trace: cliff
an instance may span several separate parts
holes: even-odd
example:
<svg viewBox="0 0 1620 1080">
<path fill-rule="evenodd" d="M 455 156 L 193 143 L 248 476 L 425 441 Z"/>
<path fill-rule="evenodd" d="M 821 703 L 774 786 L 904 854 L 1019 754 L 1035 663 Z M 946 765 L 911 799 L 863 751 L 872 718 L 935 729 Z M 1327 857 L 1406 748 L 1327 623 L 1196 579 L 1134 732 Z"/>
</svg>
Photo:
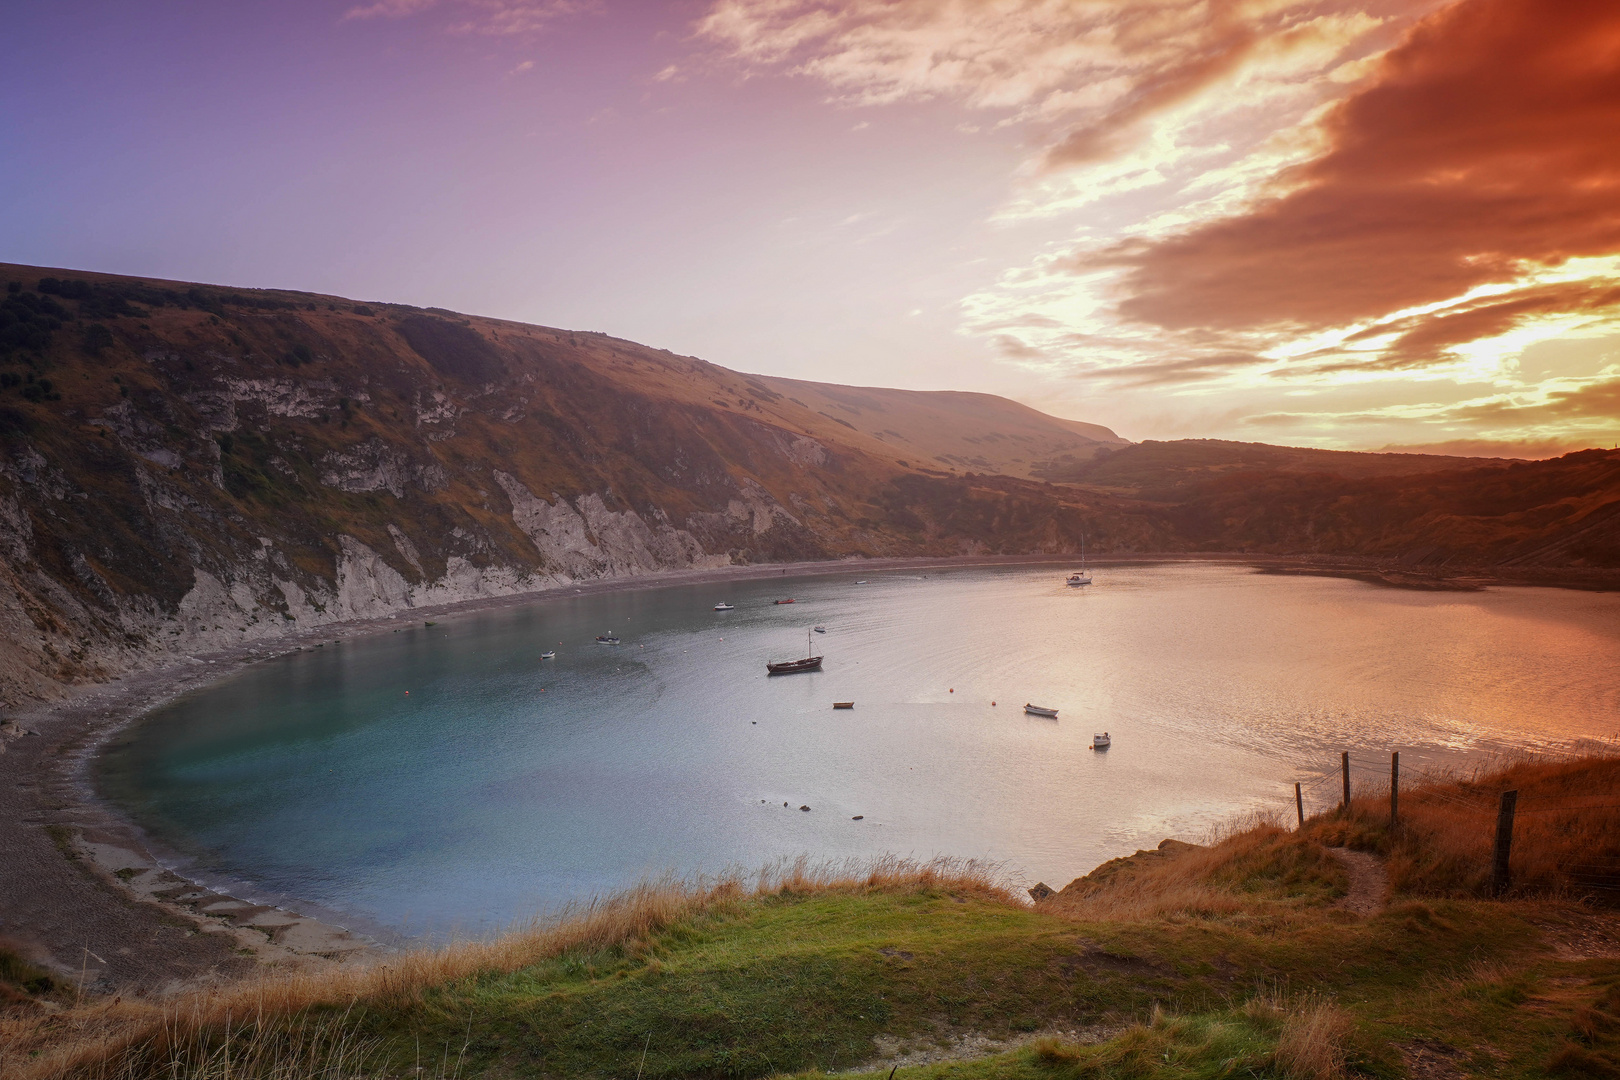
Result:
<svg viewBox="0 0 1620 1080">
<path fill-rule="evenodd" d="M 751 375 L 604 335 L 298 292 L 249 290 L 0 265 L 0 588 L 0 706 L 58 694 L 71 683 L 104 679 L 157 661 L 420 606 L 531 592 L 589 579 L 748 563 L 892 556 L 1077 552 L 1083 534 L 1092 552 L 1243 552 L 1343 556 L 1450 571 L 1480 567 L 1603 572 L 1620 567 L 1620 453 L 1588 451 L 1544 463 L 1338 452 L 1202 440 L 1130 445 L 1105 427 L 1057 418 L 991 395 L 849 387 Z"/>
<path fill-rule="evenodd" d="M 754 562 L 865 556 L 1073 550 L 1083 530 L 1127 548 L 1164 546 L 1160 530 L 1115 498 L 1017 478 L 952 476 L 953 462 L 978 458 L 985 438 L 1019 447 L 1028 461 L 1123 443 L 1108 429 L 1059 420 L 989 396 L 872 391 L 747 376 L 692 358 L 600 335 L 296 292 L 249 291 L 4 265 L 0 269 L 0 590 L 0 701 L 12 704 L 159 659 L 416 606 L 538 590 L 588 578 Z M 877 400 L 883 424 L 869 434 L 844 417 L 862 419 Z"/>
</svg>

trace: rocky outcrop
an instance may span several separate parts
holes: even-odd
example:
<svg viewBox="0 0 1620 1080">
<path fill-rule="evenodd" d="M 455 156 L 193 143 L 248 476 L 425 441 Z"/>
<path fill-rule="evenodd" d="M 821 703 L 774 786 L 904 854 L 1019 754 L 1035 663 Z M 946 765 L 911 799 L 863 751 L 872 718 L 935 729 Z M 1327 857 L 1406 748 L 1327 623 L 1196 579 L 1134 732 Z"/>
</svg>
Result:
<svg viewBox="0 0 1620 1080">
<path fill-rule="evenodd" d="M 659 512 L 651 525 L 633 510 L 612 511 L 599 493 L 580 496 L 573 505 L 554 493 L 552 502 L 535 496 L 523 483 L 505 472 L 495 471 L 496 480 L 512 502 L 512 521 L 530 539 L 539 555 L 542 569 L 568 580 L 645 573 L 661 569 L 723 566 L 730 563 L 729 555 L 709 555 L 691 532 L 674 528 Z"/>
<path fill-rule="evenodd" d="M 421 463 L 414 461 L 403 451 L 375 438 L 348 451 L 330 451 L 322 458 L 321 484 L 350 492 L 387 491 L 396 498 L 402 498 L 409 486 L 430 492 L 444 488 L 449 483 L 445 469 L 436 461 Z"/>
</svg>

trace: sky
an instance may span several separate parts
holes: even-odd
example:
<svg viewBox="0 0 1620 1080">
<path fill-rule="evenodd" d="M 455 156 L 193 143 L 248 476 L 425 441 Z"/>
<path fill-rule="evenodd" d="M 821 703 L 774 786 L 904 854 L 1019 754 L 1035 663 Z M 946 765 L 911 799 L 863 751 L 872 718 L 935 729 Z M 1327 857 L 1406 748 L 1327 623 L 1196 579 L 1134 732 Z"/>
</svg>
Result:
<svg viewBox="0 0 1620 1080">
<path fill-rule="evenodd" d="M 6 8 L 0 57 L 0 261 L 246 286 L 303 289 L 605 332 L 748 371 L 845 383 L 993 392 L 1139 440 L 1204 437 L 1330 447 L 1540 456 L 1620 442 L 1620 4 L 1599 0 L 299 0 L 252 4 L 175 0 L 56 0 Z"/>
</svg>

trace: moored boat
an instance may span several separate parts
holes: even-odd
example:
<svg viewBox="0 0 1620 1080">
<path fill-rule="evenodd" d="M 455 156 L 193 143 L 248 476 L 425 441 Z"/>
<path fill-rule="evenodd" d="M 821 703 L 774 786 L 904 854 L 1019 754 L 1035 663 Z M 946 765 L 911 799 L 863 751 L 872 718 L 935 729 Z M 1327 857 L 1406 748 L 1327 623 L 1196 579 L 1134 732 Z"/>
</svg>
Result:
<svg viewBox="0 0 1620 1080">
<path fill-rule="evenodd" d="M 797 660 L 766 663 L 769 674 L 783 674 L 819 670 L 824 658 L 820 656 L 810 656 L 805 658 Z"/>
<path fill-rule="evenodd" d="M 814 632 L 818 633 L 825 634 L 827 631 L 825 626 L 818 625 L 813 628 Z"/>
<path fill-rule="evenodd" d="M 794 598 L 785 598 L 783 599 L 778 599 L 773 602 L 776 605 L 792 604 L 796 602 Z"/>
<path fill-rule="evenodd" d="M 807 630 L 807 655 L 802 659 L 787 661 L 767 662 L 767 669 L 769 674 L 785 674 L 819 670 L 823 660 L 823 656 L 814 654 L 810 646 L 810 634 Z"/>
<path fill-rule="evenodd" d="M 556 655 L 555 651 L 547 651 L 542 653 L 540 657 L 543 660 L 554 659 Z"/>
<path fill-rule="evenodd" d="M 1092 749 L 1097 750 L 1107 750 L 1111 745 L 1111 739 L 1108 732 L 1094 734 Z"/>
<path fill-rule="evenodd" d="M 734 605 L 725 602 L 721 602 L 714 605 L 713 610 L 716 611 L 725 611 L 734 610 Z"/>
<path fill-rule="evenodd" d="M 1088 586 L 1092 583 L 1092 576 L 1086 567 L 1085 552 L 1085 539 L 1082 533 L 1082 550 L 1081 569 L 1067 576 L 1065 584 L 1070 587 Z"/>
<path fill-rule="evenodd" d="M 600 644 L 616 646 L 621 644 L 621 639 L 610 632 L 605 634 L 598 635 L 595 640 Z"/>
<path fill-rule="evenodd" d="M 834 702 L 832 707 L 836 710 L 843 709 L 854 709 L 854 701 L 845 701 L 843 702 Z"/>
<path fill-rule="evenodd" d="M 1057 718 L 1058 714 L 1057 709 L 1027 703 L 1024 707 L 1024 711 L 1029 714 L 1050 718 Z"/>
</svg>

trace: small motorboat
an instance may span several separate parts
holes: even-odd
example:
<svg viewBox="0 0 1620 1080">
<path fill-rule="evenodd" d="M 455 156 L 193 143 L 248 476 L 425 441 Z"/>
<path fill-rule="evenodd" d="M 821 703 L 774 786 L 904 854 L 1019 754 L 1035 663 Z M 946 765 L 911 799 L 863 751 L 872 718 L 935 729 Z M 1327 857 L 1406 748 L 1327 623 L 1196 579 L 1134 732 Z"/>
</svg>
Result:
<svg viewBox="0 0 1620 1080">
<path fill-rule="evenodd" d="M 612 633 L 597 635 L 595 639 L 597 643 L 606 645 L 617 646 L 621 644 L 621 639 Z"/>
<path fill-rule="evenodd" d="M 820 655 L 814 655 L 810 645 L 810 634 L 807 630 L 807 655 L 803 659 L 767 663 L 768 674 L 786 674 L 819 670 L 824 658 Z"/>
<path fill-rule="evenodd" d="M 728 603 L 722 602 L 714 605 L 713 610 L 716 611 L 725 611 L 734 610 L 734 606 Z"/>
<path fill-rule="evenodd" d="M 866 579 L 856 580 L 855 584 L 860 585 L 864 585 L 869 583 Z"/>
<path fill-rule="evenodd" d="M 832 707 L 836 710 L 843 709 L 854 709 L 854 701 L 845 701 L 843 702 L 834 702 Z"/>
<path fill-rule="evenodd" d="M 824 634 L 827 632 L 826 627 L 818 625 L 813 628 L 814 632 Z"/>
<path fill-rule="evenodd" d="M 1058 714 L 1058 709 L 1026 703 L 1023 710 L 1028 714 L 1040 716 L 1048 718 L 1057 718 Z"/>
<path fill-rule="evenodd" d="M 543 652 L 539 657 L 543 660 L 555 659 L 556 655 L 555 650 Z"/>
<path fill-rule="evenodd" d="M 1111 745 L 1111 739 L 1108 732 L 1102 732 L 1094 735 L 1093 743 L 1091 748 L 1095 750 L 1107 750 Z"/>
<path fill-rule="evenodd" d="M 792 604 L 796 602 L 794 598 L 786 598 L 784 599 L 778 599 L 773 602 L 776 605 Z"/>
</svg>

